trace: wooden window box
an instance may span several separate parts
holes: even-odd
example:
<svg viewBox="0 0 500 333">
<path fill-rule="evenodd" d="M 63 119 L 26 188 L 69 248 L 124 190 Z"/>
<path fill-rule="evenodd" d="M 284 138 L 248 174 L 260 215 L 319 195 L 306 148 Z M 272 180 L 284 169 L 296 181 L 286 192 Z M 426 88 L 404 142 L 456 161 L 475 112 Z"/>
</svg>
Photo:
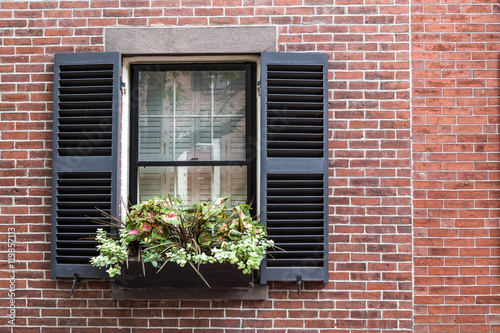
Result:
<svg viewBox="0 0 500 333">
<path fill-rule="evenodd" d="M 189 264 L 183 267 L 173 263 L 168 263 L 158 272 L 150 263 L 144 264 L 145 274 L 141 263 L 137 261 L 129 261 L 128 266 L 124 265 L 121 275 L 116 277 L 112 286 L 113 297 L 117 299 L 231 299 L 262 300 L 267 299 L 267 285 L 254 284 L 254 274 L 244 274 L 235 266 L 228 263 L 205 264 L 200 266 L 200 271 L 211 287 L 210 289 Z"/>
</svg>

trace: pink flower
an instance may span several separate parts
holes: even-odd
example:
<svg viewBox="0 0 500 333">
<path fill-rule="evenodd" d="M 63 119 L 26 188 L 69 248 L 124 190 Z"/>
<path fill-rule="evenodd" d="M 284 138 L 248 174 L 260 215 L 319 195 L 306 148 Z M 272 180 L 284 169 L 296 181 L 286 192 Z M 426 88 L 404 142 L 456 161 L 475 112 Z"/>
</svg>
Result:
<svg viewBox="0 0 500 333">
<path fill-rule="evenodd" d="M 139 234 L 139 230 L 138 232 L 137 228 L 135 228 L 131 230 L 126 234 L 131 235 L 137 235 Z"/>
</svg>

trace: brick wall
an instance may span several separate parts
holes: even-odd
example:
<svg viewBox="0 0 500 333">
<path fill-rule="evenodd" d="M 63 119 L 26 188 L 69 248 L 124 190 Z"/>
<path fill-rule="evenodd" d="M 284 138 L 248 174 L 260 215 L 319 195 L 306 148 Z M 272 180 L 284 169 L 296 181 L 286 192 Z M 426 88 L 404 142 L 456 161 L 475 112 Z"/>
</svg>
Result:
<svg viewBox="0 0 500 333">
<path fill-rule="evenodd" d="M 478 332 L 498 329 L 499 280 L 498 183 L 499 138 L 498 127 L 499 6 L 492 0 L 444 0 L 440 1 L 366 0 L 142 0 L 48 1 L 0 1 L 0 256 L 0 299 L 2 324 L 15 332 L 294 332 L 380 332 L 385 331 L 448 332 Z M 53 53 L 103 51 L 105 27 L 118 26 L 197 26 L 272 25 L 278 28 L 278 50 L 328 52 L 330 60 L 330 284 L 306 283 L 300 296 L 294 283 L 271 283 L 267 301 L 172 300 L 166 301 L 119 301 L 111 298 L 109 281 L 82 280 L 70 299 L 71 280 L 50 281 L 50 200 Z M 8 324 L 11 298 L 15 300 L 15 327 Z M 15 258 L 9 257 L 8 249 L 15 249 Z"/>
<path fill-rule="evenodd" d="M 331 66 L 333 74 L 330 84 L 333 91 L 331 105 L 332 113 L 330 125 L 332 134 L 331 149 L 331 222 L 333 234 L 331 240 L 332 259 L 331 286 L 333 290 L 321 293 L 332 297 L 330 316 L 337 319 L 338 328 L 354 331 L 412 330 L 411 201 L 411 162 L 409 42 L 409 6 L 404 2 L 372 2 L 366 5 L 355 1 L 335 1 L 336 13 L 328 29 L 333 35 L 333 42 L 328 46 L 334 51 Z"/>
<path fill-rule="evenodd" d="M 496 1 L 443 1 L 439 4 L 423 1 L 415 1 L 412 7 L 413 129 L 414 195 L 414 218 L 415 332 L 495 332 L 500 329 L 499 302 L 499 244 L 499 150 L 498 119 L 499 109 L 499 53 L 500 9 Z"/>
</svg>

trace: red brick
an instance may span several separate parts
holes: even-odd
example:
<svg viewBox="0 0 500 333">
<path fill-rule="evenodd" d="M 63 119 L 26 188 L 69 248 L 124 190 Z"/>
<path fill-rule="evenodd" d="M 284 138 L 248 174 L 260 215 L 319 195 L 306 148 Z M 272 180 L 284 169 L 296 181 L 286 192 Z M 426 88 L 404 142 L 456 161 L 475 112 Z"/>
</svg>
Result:
<svg viewBox="0 0 500 333">
<path fill-rule="evenodd" d="M 120 4 L 119 0 L 92 0 L 90 3 L 90 7 L 95 8 L 115 8 L 120 6 Z"/>
</svg>

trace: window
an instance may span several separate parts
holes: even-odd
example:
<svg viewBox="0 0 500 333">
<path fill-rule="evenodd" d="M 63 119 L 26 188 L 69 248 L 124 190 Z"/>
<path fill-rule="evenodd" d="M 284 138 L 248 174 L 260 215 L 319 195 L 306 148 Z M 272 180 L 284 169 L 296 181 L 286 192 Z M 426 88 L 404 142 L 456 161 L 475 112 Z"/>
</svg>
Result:
<svg viewBox="0 0 500 333">
<path fill-rule="evenodd" d="M 250 63 L 220 64 L 132 65 L 134 82 L 125 86 L 134 96 L 131 108 L 120 91 L 122 73 L 129 69 L 127 65 L 122 68 L 122 55 L 117 52 L 56 54 L 54 68 L 54 91 L 52 197 L 51 278 L 71 277 L 75 274 L 82 278 L 106 277 L 106 273 L 90 265 L 89 260 L 96 252 L 94 238 L 98 227 L 94 221 L 100 214 L 96 208 L 116 216 L 119 212 L 120 193 L 128 186 L 134 200 L 169 192 L 191 201 L 230 194 L 236 200 L 255 201 L 261 221 L 267 228 L 269 236 L 283 251 L 271 253 L 261 266 L 260 281 L 328 281 L 328 58 L 326 54 L 261 52 L 258 72 Z M 131 145 L 127 136 L 121 137 L 119 132 L 131 123 Z M 130 146 L 130 163 L 120 159 L 120 155 L 127 153 Z M 129 109 L 133 118 L 128 121 Z M 255 86 L 260 88 L 258 96 Z"/>
<path fill-rule="evenodd" d="M 255 201 L 255 134 L 256 130 L 255 121 L 256 116 L 255 103 L 255 66 L 251 64 L 196 64 L 148 65 L 132 65 L 131 72 L 132 76 L 130 182 L 130 202 L 135 202 L 150 199 L 155 196 L 169 194 L 179 198 L 187 204 L 219 197 L 229 197 L 229 206 Z"/>
</svg>

